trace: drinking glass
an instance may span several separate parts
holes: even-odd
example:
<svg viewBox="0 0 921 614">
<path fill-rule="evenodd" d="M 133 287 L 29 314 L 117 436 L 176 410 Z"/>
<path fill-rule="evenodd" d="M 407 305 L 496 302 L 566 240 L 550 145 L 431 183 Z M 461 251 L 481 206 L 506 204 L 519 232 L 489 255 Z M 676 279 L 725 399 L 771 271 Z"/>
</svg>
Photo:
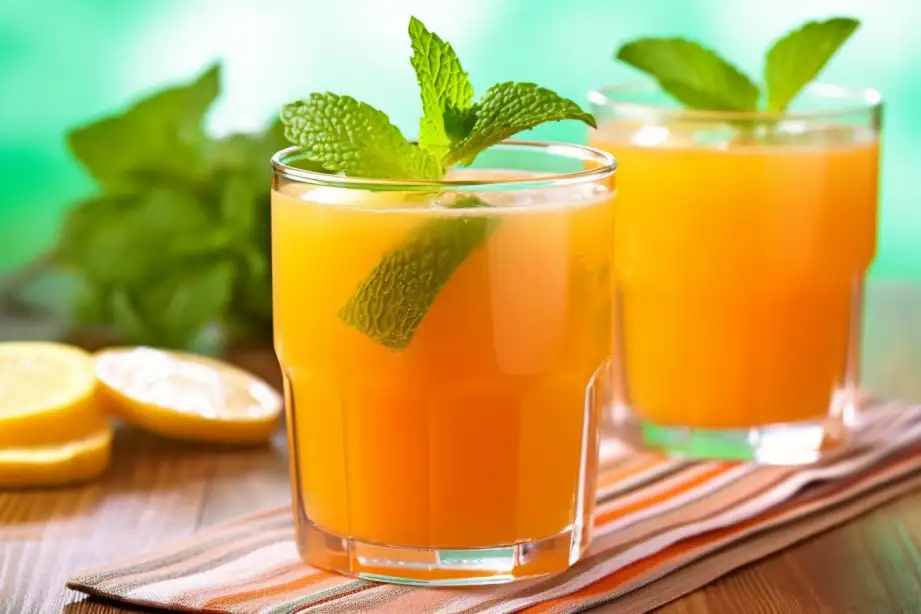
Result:
<svg viewBox="0 0 921 614">
<path fill-rule="evenodd" d="M 865 275 L 875 253 L 881 100 L 875 91 L 811 85 L 788 112 L 773 114 L 689 110 L 680 107 L 650 81 L 609 87 L 589 94 L 599 124 L 589 142 L 616 155 L 620 164 L 614 236 L 615 327 L 617 391 L 613 414 L 619 434 L 627 440 L 678 455 L 789 464 L 811 463 L 846 443 L 856 410 L 862 292 Z"/>
<path fill-rule="evenodd" d="M 510 141 L 482 153 L 473 167 L 451 171 L 443 181 L 406 181 L 352 177 L 308 171 L 298 148 L 283 150 L 273 157 L 272 224 L 275 345 L 284 378 L 297 544 L 305 561 L 316 566 L 371 580 L 428 585 L 487 584 L 561 571 L 578 559 L 590 542 L 601 406 L 611 395 L 611 249 L 615 161 L 610 154 L 576 145 Z"/>
</svg>

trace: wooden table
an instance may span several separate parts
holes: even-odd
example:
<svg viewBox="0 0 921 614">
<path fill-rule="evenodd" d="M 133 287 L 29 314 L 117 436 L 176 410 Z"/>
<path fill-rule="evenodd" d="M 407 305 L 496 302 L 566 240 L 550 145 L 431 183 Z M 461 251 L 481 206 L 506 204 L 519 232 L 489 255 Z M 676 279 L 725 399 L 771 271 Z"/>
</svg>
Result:
<svg viewBox="0 0 921 614">
<path fill-rule="evenodd" d="M 287 505 L 289 492 L 283 439 L 277 436 L 269 448 L 235 451 L 176 443 L 123 427 L 117 434 L 113 465 L 104 480 L 82 487 L 40 492 L 0 493 L 0 614 L 105 614 L 129 611 L 84 598 L 63 588 L 67 577 L 78 570 L 117 559 L 190 534 L 202 527 L 260 508 Z M 904 497 L 856 520 L 743 569 L 661 609 L 660 614 L 852 614 L 905 614 L 921 612 L 921 491 Z M 871 288 L 868 300 L 864 374 L 871 388 L 886 394 L 921 400 L 921 285 L 879 284 Z M 238 362 L 256 368 L 265 367 L 265 356 L 238 355 Z M 616 611 L 609 605 L 598 610 Z"/>
</svg>

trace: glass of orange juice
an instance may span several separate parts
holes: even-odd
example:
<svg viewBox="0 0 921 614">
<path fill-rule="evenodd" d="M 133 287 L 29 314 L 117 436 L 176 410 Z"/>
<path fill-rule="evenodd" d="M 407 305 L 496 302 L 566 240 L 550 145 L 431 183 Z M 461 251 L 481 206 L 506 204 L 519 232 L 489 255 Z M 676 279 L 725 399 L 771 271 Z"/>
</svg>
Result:
<svg viewBox="0 0 921 614">
<path fill-rule="evenodd" d="M 609 154 L 581 146 L 510 141 L 486 150 L 471 168 L 450 171 L 444 181 L 399 181 L 356 178 L 304 170 L 298 148 L 283 150 L 273 158 L 272 227 L 276 351 L 284 373 L 297 539 L 303 558 L 313 565 L 372 580 L 431 585 L 498 583 L 563 570 L 579 558 L 590 541 L 601 405 L 610 397 L 612 227 L 615 161 Z"/>
<path fill-rule="evenodd" d="M 881 99 L 876 92 L 812 85 L 785 114 L 703 111 L 680 108 L 651 81 L 610 87 L 589 94 L 599 126 L 590 136 L 592 145 L 615 154 L 620 165 L 614 237 L 615 359 L 617 380 L 614 419 L 623 438 L 678 455 L 749 460 L 775 464 L 810 463 L 845 443 L 855 416 L 863 281 L 875 249 Z"/>
</svg>

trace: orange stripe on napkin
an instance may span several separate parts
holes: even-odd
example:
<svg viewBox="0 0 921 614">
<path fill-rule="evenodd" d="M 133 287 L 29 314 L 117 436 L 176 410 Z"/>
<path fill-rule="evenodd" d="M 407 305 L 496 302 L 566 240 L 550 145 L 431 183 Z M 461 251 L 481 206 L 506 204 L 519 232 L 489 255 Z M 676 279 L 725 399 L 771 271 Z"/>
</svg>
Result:
<svg viewBox="0 0 921 614">
<path fill-rule="evenodd" d="M 639 510 L 673 498 L 682 493 L 692 490 L 715 477 L 728 471 L 731 466 L 717 466 L 667 491 L 652 496 L 646 499 L 629 504 L 595 517 L 594 522 L 596 526 L 604 525 L 618 518 Z"/>
</svg>

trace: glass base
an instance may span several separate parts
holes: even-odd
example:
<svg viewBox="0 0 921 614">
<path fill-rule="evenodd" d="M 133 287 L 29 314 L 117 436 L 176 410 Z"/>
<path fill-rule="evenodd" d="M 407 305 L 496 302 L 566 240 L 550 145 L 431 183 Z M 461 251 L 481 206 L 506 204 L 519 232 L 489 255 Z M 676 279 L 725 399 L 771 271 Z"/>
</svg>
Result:
<svg viewBox="0 0 921 614">
<path fill-rule="evenodd" d="M 622 415 L 616 419 L 616 436 L 633 447 L 652 449 L 672 456 L 696 459 L 755 462 L 770 465 L 801 465 L 814 463 L 840 452 L 848 444 L 850 430 L 841 418 L 830 418 L 823 420 L 758 425 L 747 428 L 723 429 L 698 428 L 683 426 L 662 425 L 618 412 Z"/>
<path fill-rule="evenodd" d="M 462 586 L 500 584 L 561 572 L 565 570 L 579 559 L 588 543 L 587 530 L 569 529 L 546 539 L 500 547 L 467 549 L 445 549 L 392 546 L 342 537 L 321 528 L 302 516 L 298 532 L 298 547 L 304 561 L 316 567 L 372 581 L 422 586 Z"/>
</svg>

